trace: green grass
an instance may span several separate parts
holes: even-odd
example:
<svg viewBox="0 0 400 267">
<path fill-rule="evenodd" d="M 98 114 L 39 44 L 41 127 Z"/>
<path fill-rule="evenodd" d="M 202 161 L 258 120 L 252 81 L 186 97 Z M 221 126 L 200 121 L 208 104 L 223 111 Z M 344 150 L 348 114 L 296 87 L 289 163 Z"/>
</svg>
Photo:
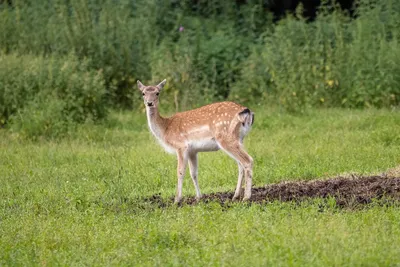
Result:
<svg viewBox="0 0 400 267">
<path fill-rule="evenodd" d="M 143 201 L 143 197 L 159 193 L 166 198 L 174 195 L 176 183 L 176 158 L 163 152 L 148 132 L 144 114 L 113 112 L 108 121 L 101 125 L 84 125 L 64 139 L 34 142 L 22 139 L 17 134 L 0 129 L 0 266 L 61 265 L 73 266 L 78 265 L 186 265 L 190 266 L 219 265 L 325 266 L 394 265 L 400 263 L 400 207 L 393 205 L 383 206 L 372 204 L 364 208 L 355 210 L 337 208 L 329 202 L 317 199 L 300 204 L 275 202 L 264 205 L 250 205 L 238 203 L 227 209 L 215 203 L 179 208 L 172 206 L 162 209 Z M 400 164 L 400 115 L 397 111 L 379 110 L 314 110 L 305 115 L 297 116 L 271 111 L 265 111 L 260 107 L 256 112 L 255 126 L 245 142 L 248 151 L 255 159 L 254 180 L 255 186 L 287 180 L 307 180 L 349 172 L 378 173 Z M 199 183 L 203 193 L 234 189 L 237 177 L 236 163 L 221 152 L 199 154 Z M 194 190 L 190 178 L 186 175 L 183 195 L 194 195 Z"/>
</svg>

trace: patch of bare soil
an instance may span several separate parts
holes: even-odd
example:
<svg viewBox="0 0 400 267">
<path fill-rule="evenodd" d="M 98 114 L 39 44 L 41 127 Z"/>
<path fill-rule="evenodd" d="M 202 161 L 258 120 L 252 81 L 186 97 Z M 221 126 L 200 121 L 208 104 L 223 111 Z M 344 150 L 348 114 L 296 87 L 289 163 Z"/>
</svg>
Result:
<svg viewBox="0 0 400 267">
<path fill-rule="evenodd" d="M 309 198 L 325 198 L 332 197 L 336 199 L 337 205 L 342 206 L 357 204 L 368 204 L 374 199 L 382 199 L 382 197 L 393 199 L 400 200 L 400 178 L 390 178 L 379 176 L 344 178 L 340 177 L 326 180 L 317 180 L 305 182 L 286 182 L 253 188 L 250 202 L 270 202 L 275 200 L 284 201 L 300 201 Z M 226 192 L 222 193 L 214 193 L 204 196 L 203 201 L 213 200 L 214 201 L 225 202 L 229 200 L 233 197 L 233 192 Z M 188 198 L 184 200 L 188 204 L 192 204 L 196 202 L 194 198 Z"/>
<path fill-rule="evenodd" d="M 253 188 L 250 203 L 266 203 L 274 201 L 301 201 L 314 198 L 335 198 L 337 207 L 345 207 L 371 203 L 374 200 L 388 200 L 400 203 L 400 176 L 396 177 L 384 174 L 373 176 L 360 176 L 352 175 L 349 177 L 339 177 L 323 180 L 302 181 L 292 182 L 284 182 Z M 212 201 L 227 204 L 232 202 L 233 192 L 218 192 L 204 195 L 200 202 L 208 203 Z M 158 194 L 144 200 L 160 207 L 164 207 L 172 203 L 173 198 L 165 201 Z M 198 203 L 194 197 L 185 197 L 181 204 L 193 205 Z"/>
</svg>

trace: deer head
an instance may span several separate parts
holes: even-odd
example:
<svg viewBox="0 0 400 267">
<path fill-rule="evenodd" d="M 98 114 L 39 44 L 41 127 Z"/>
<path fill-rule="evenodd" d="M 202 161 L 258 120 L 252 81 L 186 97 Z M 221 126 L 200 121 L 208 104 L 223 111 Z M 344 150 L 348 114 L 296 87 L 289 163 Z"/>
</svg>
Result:
<svg viewBox="0 0 400 267">
<path fill-rule="evenodd" d="M 158 106 L 160 92 L 166 83 L 166 79 L 165 78 L 162 82 L 155 86 L 146 86 L 142 84 L 139 80 L 137 82 L 139 90 L 142 92 L 144 103 L 146 107 L 153 108 Z"/>
</svg>

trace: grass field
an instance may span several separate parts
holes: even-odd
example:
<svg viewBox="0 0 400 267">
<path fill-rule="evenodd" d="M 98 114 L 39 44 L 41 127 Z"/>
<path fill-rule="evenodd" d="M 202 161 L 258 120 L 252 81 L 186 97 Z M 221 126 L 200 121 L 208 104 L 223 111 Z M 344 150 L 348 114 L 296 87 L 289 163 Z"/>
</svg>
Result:
<svg viewBox="0 0 400 267">
<path fill-rule="evenodd" d="M 109 120 L 101 125 L 84 125 L 64 139 L 31 141 L 25 140 L 6 130 L 0 130 L 0 266 L 61 265 L 65 266 L 100 265 L 125 265 L 246 266 L 257 265 L 280 266 L 392 266 L 400 264 L 400 206 L 393 204 L 379 205 L 374 203 L 355 209 L 338 208 L 330 200 L 314 199 L 299 203 L 285 202 L 258 204 L 234 203 L 228 208 L 215 203 L 178 207 L 171 205 L 161 209 L 142 200 L 157 193 L 166 199 L 174 195 L 176 183 L 176 157 L 164 153 L 149 133 L 144 114 L 113 112 Z M 289 180 L 325 179 L 343 173 L 355 172 L 360 174 L 379 173 L 400 164 L 400 112 L 384 110 L 314 110 L 305 115 L 297 116 L 260 109 L 256 110 L 255 126 L 244 143 L 255 161 L 254 184 L 258 186 Z M 234 190 L 237 178 L 237 165 L 222 152 L 199 154 L 199 183 L 203 193 Z M 187 174 L 184 185 L 184 196 L 195 195 L 192 183 Z"/>
</svg>

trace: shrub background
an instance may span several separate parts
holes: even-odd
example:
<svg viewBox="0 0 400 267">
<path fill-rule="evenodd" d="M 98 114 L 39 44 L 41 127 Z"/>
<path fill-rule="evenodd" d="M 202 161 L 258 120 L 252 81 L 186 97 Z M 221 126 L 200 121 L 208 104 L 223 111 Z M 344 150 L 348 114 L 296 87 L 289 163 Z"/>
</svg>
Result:
<svg viewBox="0 0 400 267">
<path fill-rule="evenodd" d="M 315 19 L 310 21 L 302 17 L 303 12 L 301 4 L 294 13 L 273 24 L 273 16 L 266 11 L 264 2 L 248 0 L 244 5 L 234 1 L 220 1 L 94 0 L 85 1 L 43 0 L 31 1 L 13 0 L 11 6 L 3 1 L 0 5 L 0 56 L 2 77 L 11 76 L 1 81 L 1 120 L 3 124 L 28 102 L 42 95 L 64 102 L 63 114 L 73 121 L 80 122 L 90 117 L 96 120 L 105 116 L 106 108 L 135 108 L 141 105 L 140 96 L 134 87 L 137 78 L 146 83 L 154 83 L 166 78 L 168 82 L 163 97 L 163 105 L 175 110 L 181 110 L 207 103 L 227 99 L 236 100 L 246 104 L 271 104 L 296 113 L 305 111 L 311 107 L 398 107 L 400 100 L 400 48 L 399 44 L 400 8 L 394 0 L 373 1 L 369 0 L 359 0 L 353 18 L 334 5 L 323 3 Z M 38 94 L 43 90 L 47 92 L 50 88 L 57 87 L 53 93 Z M 37 99 L 28 108 L 41 107 Z M 45 66 L 49 63 L 53 66 L 51 72 Z"/>
<path fill-rule="evenodd" d="M 52 57 L 46 57 L 27 55 L 18 56 L 14 54 L 0 56 L 0 120 L 3 125 L 11 120 L 12 128 L 19 130 L 32 137 L 43 135 L 48 136 L 56 136 L 64 132 L 76 123 L 84 122 L 89 120 L 94 121 L 105 117 L 107 113 L 106 104 L 106 91 L 102 71 L 90 69 L 88 60 L 79 60 L 76 56 Z"/>
</svg>

